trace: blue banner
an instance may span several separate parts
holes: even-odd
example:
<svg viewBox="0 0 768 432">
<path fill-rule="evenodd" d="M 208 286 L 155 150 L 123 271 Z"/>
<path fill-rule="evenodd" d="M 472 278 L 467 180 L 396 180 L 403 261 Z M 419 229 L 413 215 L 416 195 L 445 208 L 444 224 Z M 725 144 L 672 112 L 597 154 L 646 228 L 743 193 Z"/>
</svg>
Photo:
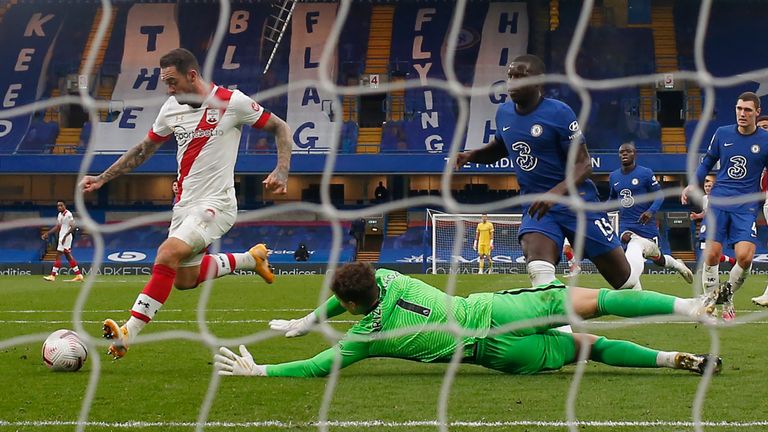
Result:
<svg viewBox="0 0 768 432">
<path fill-rule="evenodd" d="M 443 172 L 447 159 L 444 154 L 352 154 L 338 156 L 334 172 L 341 174 L 368 174 L 427 173 L 438 174 Z M 6 174 L 19 173 L 77 173 L 82 159 L 81 155 L 8 155 L 0 158 L 0 173 Z M 653 154 L 642 154 L 638 162 L 659 174 L 666 173 L 685 173 L 687 155 L 663 153 Z M 270 173 L 276 164 L 276 154 L 263 154 L 261 155 L 240 155 L 234 168 L 237 174 Z M 325 163 L 325 155 L 318 154 L 314 155 L 294 154 L 291 161 L 291 174 L 321 174 Z M 133 171 L 139 173 L 175 173 L 177 168 L 176 155 L 166 154 L 157 154 Z M 473 174 L 477 173 L 492 174 L 513 175 L 512 162 L 505 158 L 492 165 L 470 163 L 460 171 L 464 174 Z M 614 153 L 608 154 L 591 154 L 593 173 L 608 173 L 620 167 L 618 156 Z M 91 172 L 101 172 L 110 166 L 119 157 L 116 155 L 96 155 L 91 168 Z"/>
<path fill-rule="evenodd" d="M 445 49 L 453 8 L 447 5 L 437 7 L 422 7 L 418 4 L 399 4 L 396 10 L 394 20 L 397 24 L 393 27 L 390 60 L 394 65 L 407 65 L 404 71 L 410 79 L 417 79 L 423 82 L 428 78 L 439 79 L 446 79 L 443 67 Z M 405 99 L 406 118 L 410 118 L 403 126 L 408 149 L 439 153 L 446 152 L 453 137 L 455 122 L 453 111 L 454 99 L 448 92 L 426 87 L 406 90 Z"/>
<path fill-rule="evenodd" d="M 1 111 L 29 104 L 39 99 L 44 88 L 41 84 L 46 82 L 45 75 L 51 57 L 51 53 L 64 20 L 65 15 L 59 12 L 60 7 L 45 5 L 31 5 L 26 7 L 12 7 L 6 15 L 0 28 L 0 38 L 3 42 L 0 48 L 0 83 L 0 152 L 13 151 L 22 141 L 32 120 L 33 112 L 13 117 L 5 117 Z"/>
</svg>

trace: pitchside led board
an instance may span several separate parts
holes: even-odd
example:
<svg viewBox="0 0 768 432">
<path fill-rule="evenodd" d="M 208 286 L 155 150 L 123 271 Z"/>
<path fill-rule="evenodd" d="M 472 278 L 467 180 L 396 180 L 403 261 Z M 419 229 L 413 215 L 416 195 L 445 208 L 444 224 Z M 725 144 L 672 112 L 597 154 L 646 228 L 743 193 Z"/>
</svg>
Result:
<svg viewBox="0 0 768 432">
<path fill-rule="evenodd" d="M 321 52 L 337 17 L 338 3 L 297 3 L 291 22 L 291 37 L 283 40 L 280 50 L 288 50 L 288 64 L 272 66 L 288 70 L 275 82 L 258 82 L 265 61 L 251 43 L 262 35 L 271 8 L 258 4 L 233 4 L 224 39 L 216 58 L 212 79 L 223 86 L 239 88 L 249 94 L 287 82 L 300 84 L 287 94 L 286 118 L 293 131 L 294 151 L 306 153 L 327 152 L 341 127 L 329 118 L 329 106 L 340 107 L 340 98 L 307 81 L 319 78 Z M 192 6 L 142 3 L 121 9 L 117 16 L 109 52 L 116 52 L 119 74 L 111 98 L 119 113 L 111 122 L 100 122 L 93 127 L 91 141 L 97 151 L 124 151 L 145 137 L 166 97 L 166 90 L 160 78 L 159 58 L 175 47 L 185 46 L 198 55 L 201 61 L 210 48 L 205 46 L 215 30 L 217 5 L 211 6 L 210 13 L 197 14 Z M 486 94 L 472 98 L 467 147 L 476 148 L 488 142 L 493 135 L 495 108 L 506 99 L 503 83 L 506 66 L 510 59 L 527 51 L 529 21 L 525 3 L 494 2 L 474 5 L 465 12 L 467 18 L 460 33 L 456 53 L 457 63 L 475 67 L 456 71 L 461 81 L 487 90 Z M 3 40 L 25 42 L 7 44 L 3 58 L 14 59 L 0 65 L 0 75 L 8 85 L 0 89 L 4 109 L 24 105 L 39 99 L 39 83 L 45 82 L 46 54 L 67 48 L 59 36 L 64 21 L 72 21 L 80 8 L 40 5 L 34 8 L 13 8 L 13 17 L 4 28 Z M 453 9 L 450 5 L 401 4 L 397 6 L 390 61 L 401 66 L 411 79 L 446 79 L 445 54 Z M 452 94 L 433 88 L 408 89 L 405 110 L 413 114 L 408 127 L 408 149 L 440 153 L 447 152 L 456 126 Z M 0 121 L 0 139 L 21 142 L 32 117 L 31 113 Z M 334 49 L 329 58 L 330 80 L 337 80 L 337 54 Z"/>
</svg>

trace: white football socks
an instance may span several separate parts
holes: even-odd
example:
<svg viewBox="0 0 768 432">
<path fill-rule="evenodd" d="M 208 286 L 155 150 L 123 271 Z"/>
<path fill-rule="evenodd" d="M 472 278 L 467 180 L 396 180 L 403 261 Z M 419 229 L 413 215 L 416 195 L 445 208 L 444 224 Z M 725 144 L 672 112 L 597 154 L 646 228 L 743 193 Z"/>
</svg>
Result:
<svg viewBox="0 0 768 432">
<path fill-rule="evenodd" d="M 734 293 L 741 288 L 746 279 L 750 273 L 752 266 L 750 265 L 747 269 L 743 269 L 738 262 L 730 269 L 729 277 L 729 281 L 731 285 Z"/>
<path fill-rule="evenodd" d="M 717 287 L 719 283 L 719 264 L 712 266 L 704 263 L 702 271 L 702 288 L 705 294 L 713 292 Z"/>
<path fill-rule="evenodd" d="M 551 263 L 541 260 L 535 260 L 527 263 L 527 268 L 531 282 L 531 286 L 537 286 L 547 284 L 555 280 L 556 280 L 555 271 L 555 266 Z"/>
<path fill-rule="evenodd" d="M 657 355 L 656 363 L 658 367 L 671 368 L 676 368 L 675 360 L 676 356 L 677 356 L 678 352 L 671 352 L 659 351 Z"/>
</svg>

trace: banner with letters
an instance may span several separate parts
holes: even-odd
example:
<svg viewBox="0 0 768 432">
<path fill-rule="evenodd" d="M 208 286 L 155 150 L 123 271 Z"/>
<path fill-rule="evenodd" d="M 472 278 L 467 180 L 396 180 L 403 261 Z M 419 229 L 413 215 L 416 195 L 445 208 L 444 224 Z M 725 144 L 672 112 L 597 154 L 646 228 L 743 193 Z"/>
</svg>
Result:
<svg viewBox="0 0 768 432">
<path fill-rule="evenodd" d="M 467 150 L 479 148 L 489 143 L 495 133 L 495 116 L 498 106 L 507 100 L 506 81 L 507 66 L 513 58 L 527 53 L 529 27 L 526 3 L 494 2 L 490 4 L 483 28 L 480 49 L 475 66 L 473 89 L 482 88 L 489 90 L 484 94 L 471 97 L 468 130 L 465 147 Z"/>
<path fill-rule="evenodd" d="M 291 22 L 291 38 L 288 82 L 294 83 L 304 80 L 315 80 L 319 78 L 320 56 L 336 18 L 337 3 L 297 3 Z M 293 150 L 312 153 L 319 152 L 327 152 L 333 142 L 338 139 L 334 135 L 334 126 L 329 116 L 332 105 L 335 113 L 342 113 L 334 94 L 327 93 L 316 86 L 310 85 L 294 88 L 288 92 L 287 121 L 293 131 Z M 337 55 L 335 50 L 330 59 L 331 80 L 335 82 L 336 76 L 336 63 Z"/>
<path fill-rule="evenodd" d="M 421 6 L 415 3 L 397 5 L 394 21 L 397 25 L 393 27 L 390 60 L 394 67 L 406 73 L 409 80 L 417 79 L 424 82 L 428 79 L 445 79 L 444 66 L 444 54 L 453 8 L 447 6 L 435 7 Z M 441 153 L 447 151 L 454 133 L 455 119 L 453 112 L 455 100 L 448 92 L 433 88 L 422 87 L 405 90 L 405 107 L 407 120 L 404 126 L 408 149 L 416 151 L 427 151 L 431 153 Z"/>
<path fill-rule="evenodd" d="M 60 7 L 48 5 L 30 5 L 23 7 L 12 7 L 6 15 L 0 28 L 0 38 L 3 42 L 0 46 L 0 82 L 0 152 L 5 153 L 13 152 L 22 141 L 32 120 L 34 112 L 11 117 L 4 117 L 1 111 L 26 105 L 40 99 L 46 82 L 46 73 L 56 41 L 65 18 L 65 14 Z"/>
<path fill-rule="evenodd" d="M 219 49 L 215 65 L 213 81 L 230 89 L 237 88 L 247 95 L 252 95 L 262 89 L 262 84 L 268 77 L 262 73 L 270 52 L 262 50 L 262 38 L 265 25 L 271 11 L 269 6 L 261 3 L 247 4 L 234 4 L 223 41 Z M 279 68 L 278 64 L 271 67 Z"/>
<path fill-rule="evenodd" d="M 100 122 L 93 129 L 91 143 L 97 151 L 123 151 L 131 147 L 145 138 L 165 100 L 166 88 L 160 78 L 159 60 L 164 54 L 180 46 L 179 33 L 174 4 L 134 4 L 128 13 L 124 40 L 124 48 L 120 74 L 112 95 L 111 109 L 120 113 L 113 122 Z M 135 99 L 156 98 L 155 102 L 129 102 Z"/>
</svg>

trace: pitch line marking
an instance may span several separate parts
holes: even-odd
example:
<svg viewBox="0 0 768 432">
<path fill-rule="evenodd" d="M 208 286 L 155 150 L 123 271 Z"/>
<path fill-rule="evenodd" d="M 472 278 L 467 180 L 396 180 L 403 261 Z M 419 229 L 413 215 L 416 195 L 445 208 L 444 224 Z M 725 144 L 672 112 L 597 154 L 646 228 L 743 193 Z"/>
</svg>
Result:
<svg viewBox="0 0 768 432">
<path fill-rule="evenodd" d="M 697 423 L 689 421 L 612 421 L 590 420 L 573 422 L 557 421 L 520 420 L 516 421 L 452 421 L 446 426 L 476 428 L 529 426 L 540 427 L 559 427 L 563 428 L 568 426 L 609 428 L 622 427 L 694 427 Z M 422 420 L 391 422 L 379 420 L 367 421 L 329 421 L 322 424 L 329 427 L 346 428 L 383 428 L 436 427 L 441 425 L 438 421 L 430 420 Z M 277 420 L 246 422 L 224 422 L 210 421 L 205 423 L 204 427 L 231 428 L 236 429 L 259 428 L 281 428 L 285 429 L 306 428 L 314 428 L 320 426 L 320 422 L 288 422 Z M 197 422 L 154 422 L 138 421 L 116 422 L 103 422 L 89 421 L 84 424 L 88 427 L 96 427 L 130 429 L 183 427 L 188 428 L 197 426 Z M 10 421 L 0 420 L 0 427 L 45 427 L 76 426 L 81 423 L 75 421 L 59 421 L 49 420 L 27 421 Z M 741 421 L 737 422 L 721 421 L 704 421 L 698 424 L 705 427 L 720 428 L 740 428 L 763 427 L 768 426 L 768 421 Z"/>
</svg>

